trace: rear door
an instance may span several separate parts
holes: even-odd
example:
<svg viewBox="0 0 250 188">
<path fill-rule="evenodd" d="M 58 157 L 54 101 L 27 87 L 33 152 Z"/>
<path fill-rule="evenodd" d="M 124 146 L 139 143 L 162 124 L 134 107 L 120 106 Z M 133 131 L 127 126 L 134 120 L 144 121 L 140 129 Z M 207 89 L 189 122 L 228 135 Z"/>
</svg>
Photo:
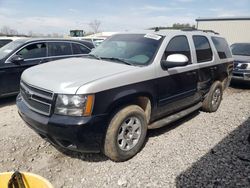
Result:
<svg viewBox="0 0 250 188">
<path fill-rule="evenodd" d="M 214 57 L 212 49 L 209 41 L 207 37 L 205 36 L 199 35 L 195 35 L 192 37 L 193 39 L 196 54 L 196 58 L 197 62 L 199 65 L 199 88 L 205 93 L 208 91 L 215 78 L 215 77 L 218 73 L 218 64 L 214 63 Z"/>
<path fill-rule="evenodd" d="M 1 83 L 1 95 L 4 95 L 18 93 L 19 89 L 20 78 L 23 71 L 28 68 L 32 66 L 36 65 L 42 62 L 45 57 L 46 59 L 47 55 L 47 44 L 44 42 L 36 42 L 24 46 L 14 54 L 12 55 L 18 55 L 24 58 L 24 60 L 19 64 L 15 64 L 11 62 L 11 58 L 4 63 L 2 68 L 3 74 L 1 74 L 2 76 L 3 81 Z"/>
<path fill-rule="evenodd" d="M 158 73 L 161 77 L 157 79 L 158 95 L 158 118 L 162 117 L 180 110 L 194 103 L 199 99 L 197 95 L 197 91 L 198 71 L 193 62 L 191 56 L 191 52 L 189 42 L 187 37 L 183 35 L 179 36 L 174 36 L 169 42 L 167 46 L 164 54 L 161 60 L 166 60 L 167 57 L 172 54 L 182 54 L 186 56 L 189 60 L 189 64 L 185 66 L 181 67 L 176 67 L 170 68 L 166 70 L 161 69 L 159 73 Z"/>
<path fill-rule="evenodd" d="M 57 60 L 59 59 L 68 58 L 73 56 L 71 44 L 70 42 L 59 41 L 55 41 L 53 42 L 48 42 L 48 51 L 49 61 Z"/>
</svg>

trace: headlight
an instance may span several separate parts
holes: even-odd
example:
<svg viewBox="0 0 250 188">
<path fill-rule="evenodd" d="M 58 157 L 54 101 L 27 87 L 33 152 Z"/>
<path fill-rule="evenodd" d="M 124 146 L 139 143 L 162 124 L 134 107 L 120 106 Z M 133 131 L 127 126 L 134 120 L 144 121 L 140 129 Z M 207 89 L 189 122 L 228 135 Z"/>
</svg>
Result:
<svg viewBox="0 0 250 188">
<path fill-rule="evenodd" d="M 250 62 L 248 62 L 247 65 L 246 69 L 249 70 L 250 70 Z"/>
<path fill-rule="evenodd" d="M 94 102 L 94 95 L 70 95 L 58 94 L 56 102 L 55 110 L 55 114 L 63 115 L 76 116 L 89 116 L 91 115 Z"/>
</svg>

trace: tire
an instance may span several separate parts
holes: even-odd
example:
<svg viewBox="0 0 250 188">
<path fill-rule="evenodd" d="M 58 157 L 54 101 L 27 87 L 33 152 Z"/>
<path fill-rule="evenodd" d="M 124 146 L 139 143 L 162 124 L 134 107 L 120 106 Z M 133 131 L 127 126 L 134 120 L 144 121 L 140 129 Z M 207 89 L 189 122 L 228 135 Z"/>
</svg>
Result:
<svg viewBox="0 0 250 188">
<path fill-rule="evenodd" d="M 135 105 L 130 105 L 120 110 L 113 116 L 107 129 L 107 130 L 104 142 L 104 154 L 112 160 L 118 162 L 126 161 L 136 155 L 142 148 L 145 142 L 146 135 L 147 131 L 147 122 L 145 114 L 143 110 L 139 106 Z"/>
<path fill-rule="evenodd" d="M 223 91 L 223 87 L 221 82 L 219 81 L 217 81 L 213 83 L 208 93 L 203 102 L 202 106 L 202 110 L 206 112 L 216 112 L 219 107 L 222 100 Z"/>
</svg>

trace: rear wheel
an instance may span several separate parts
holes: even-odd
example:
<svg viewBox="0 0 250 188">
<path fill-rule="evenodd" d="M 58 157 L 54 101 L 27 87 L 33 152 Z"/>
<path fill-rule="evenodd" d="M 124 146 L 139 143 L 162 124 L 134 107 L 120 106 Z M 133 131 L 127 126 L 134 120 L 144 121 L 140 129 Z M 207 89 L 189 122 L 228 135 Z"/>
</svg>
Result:
<svg viewBox="0 0 250 188">
<path fill-rule="evenodd" d="M 207 95 L 203 102 L 202 106 L 202 110 L 208 112 L 213 112 L 217 111 L 218 107 L 219 107 L 222 100 L 222 96 L 223 92 L 222 85 L 220 81 L 215 81 L 217 82 L 214 82 L 210 89 L 210 90 Z"/>
<path fill-rule="evenodd" d="M 139 106 L 135 105 L 131 105 L 124 108 L 117 112 L 113 117 L 110 122 L 106 135 L 104 143 L 104 154 L 111 159 L 118 162 L 124 161 L 129 159 L 138 153 L 144 144 L 147 130 L 147 123 L 145 114 L 143 110 Z"/>
</svg>

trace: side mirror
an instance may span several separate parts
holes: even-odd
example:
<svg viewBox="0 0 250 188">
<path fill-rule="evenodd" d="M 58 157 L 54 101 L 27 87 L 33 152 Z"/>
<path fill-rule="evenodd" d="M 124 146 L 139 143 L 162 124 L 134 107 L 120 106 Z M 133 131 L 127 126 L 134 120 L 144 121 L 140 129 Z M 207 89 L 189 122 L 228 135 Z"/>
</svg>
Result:
<svg viewBox="0 0 250 188">
<path fill-rule="evenodd" d="M 15 64 L 20 65 L 21 62 L 25 60 L 24 59 L 22 56 L 18 55 L 14 55 L 14 57 L 13 55 L 10 61 Z"/>
<path fill-rule="evenodd" d="M 185 66 L 187 65 L 189 60 L 188 59 L 185 55 L 181 54 L 171 54 L 173 55 L 169 55 L 165 61 L 164 59 L 161 63 L 162 68 L 166 70 L 170 68 L 177 67 Z"/>
</svg>

